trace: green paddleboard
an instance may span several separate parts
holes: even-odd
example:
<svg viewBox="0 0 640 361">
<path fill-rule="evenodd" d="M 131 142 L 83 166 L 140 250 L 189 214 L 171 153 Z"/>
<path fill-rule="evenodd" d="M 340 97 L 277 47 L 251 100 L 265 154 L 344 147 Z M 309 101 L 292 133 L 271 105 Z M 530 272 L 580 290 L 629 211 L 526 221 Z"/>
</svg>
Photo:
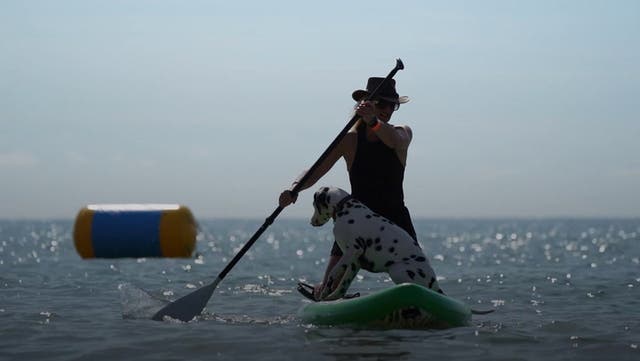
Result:
<svg viewBox="0 0 640 361">
<path fill-rule="evenodd" d="M 470 325 L 471 319 L 471 309 L 466 305 L 452 298 L 448 297 L 416 284 L 404 283 L 365 296 L 334 301 L 308 303 L 299 310 L 298 315 L 304 323 L 319 325 L 348 325 L 365 327 L 439 329 L 464 326 Z"/>
</svg>

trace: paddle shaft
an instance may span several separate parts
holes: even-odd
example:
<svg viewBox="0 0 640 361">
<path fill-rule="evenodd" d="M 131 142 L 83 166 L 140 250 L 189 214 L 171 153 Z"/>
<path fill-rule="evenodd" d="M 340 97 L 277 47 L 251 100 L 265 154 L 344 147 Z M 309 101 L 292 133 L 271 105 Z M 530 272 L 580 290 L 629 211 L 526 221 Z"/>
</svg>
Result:
<svg viewBox="0 0 640 361">
<path fill-rule="evenodd" d="M 293 188 L 290 192 L 297 194 L 312 175 L 332 151 L 358 120 L 359 116 L 355 114 L 342 130 L 306 173 Z M 280 206 L 278 206 L 251 238 L 247 242 L 242 248 L 219 274 L 217 279 L 222 280 L 230 271 L 268 227 L 271 225 L 284 208 Z M 404 69 L 404 65 L 400 59 L 397 59 L 396 66 L 378 86 L 373 92 L 371 92 L 365 100 L 368 101 L 374 98 L 377 94 L 380 88 L 387 82 L 394 77 L 399 70 Z"/>
<path fill-rule="evenodd" d="M 220 273 L 213 282 L 194 291 L 184 296 L 165 306 L 157 312 L 152 318 L 154 320 L 163 320 L 166 316 L 186 322 L 188 322 L 202 312 L 217 286 L 268 227 L 273 223 L 275 219 L 282 211 L 284 207 L 278 206 L 251 238 L 247 242 Z M 309 178 L 337 145 L 345 135 L 353 126 L 359 117 L 355 115 L 351 120 L 297 184 L 293 187 L 292 191 L 295 195 L 300 191 Z M 400 59 L 397 59 L 396 66 L 384 80 L 365 100 L 370 100 L 376 96 L 381 86 L 395 75 L 397 71 L 403 69 L 404 67 Z"/>
</svg>

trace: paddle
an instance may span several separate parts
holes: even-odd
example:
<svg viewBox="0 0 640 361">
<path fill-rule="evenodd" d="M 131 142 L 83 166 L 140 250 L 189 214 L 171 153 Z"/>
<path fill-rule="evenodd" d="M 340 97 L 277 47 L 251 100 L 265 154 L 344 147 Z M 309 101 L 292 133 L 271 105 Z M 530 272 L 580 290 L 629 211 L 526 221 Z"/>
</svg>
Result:
<svg viewBox="0 0 640 361">
<path fill-rule="evenodd" d="M 158 311 L 152 318 L 154 320 L 162 320 L 166 316 L 186 322 L 188 322 L 201 313 L 211 297 L 213 292 L 221 281 L 268 227 L 273 223 L 275 219 L 282 211 L 284 207 L 278 206 L 262 225 L 222 271 L 212 283 L 202 287 L 193 292 L 182 297 L 174 301 Z M 359 119 L 356 113 L 352 118 L 319 158 L 294 187 L 291 192 L 296 195 L 309 178 Z M 396 65 L 383 81 L 378 86 L 365 100 L 371 100 L 376 96 L 380 88 L 400 70 L 404 69 L 404 65 L 400 59 L 396 59 Z"/>
</svg>

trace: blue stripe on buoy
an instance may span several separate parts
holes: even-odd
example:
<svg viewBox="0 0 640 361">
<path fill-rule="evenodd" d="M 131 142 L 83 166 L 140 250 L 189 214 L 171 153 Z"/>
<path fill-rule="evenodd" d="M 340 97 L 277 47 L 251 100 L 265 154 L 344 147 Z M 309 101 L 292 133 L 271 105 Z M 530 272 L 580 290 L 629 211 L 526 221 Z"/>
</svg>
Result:
<svg viewBox="0 0 640 361">
<path fill-rule="evenodd" d="M 162 257 L 160 244 L 159 229 L 162 211 L 119 211 L 117 212 L 96 212 L 93 217 L 92 232 L 92 240 L 95 257 L 109 258 L 130 257 Z"/>
</svg>

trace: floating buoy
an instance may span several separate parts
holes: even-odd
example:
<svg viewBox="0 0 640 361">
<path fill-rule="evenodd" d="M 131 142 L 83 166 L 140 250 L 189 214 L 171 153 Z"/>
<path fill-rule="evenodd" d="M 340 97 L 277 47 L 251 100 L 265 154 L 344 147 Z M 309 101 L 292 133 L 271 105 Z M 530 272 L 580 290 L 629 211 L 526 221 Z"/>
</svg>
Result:
<svg viewBox="0 0 640 361">
<path fill-rule="evenodd" d="M 81 258 L 168 257 L 190 257 L 195 247 L 195 242 L 197 231 L 197 225 L 191 212 L 187 207 L 175 204 L 106 204 L 104 205 L 88 205 L 80 210 L 76 218 L 74 229 L 74 240 L 76 249 Z"/>
</svg>

